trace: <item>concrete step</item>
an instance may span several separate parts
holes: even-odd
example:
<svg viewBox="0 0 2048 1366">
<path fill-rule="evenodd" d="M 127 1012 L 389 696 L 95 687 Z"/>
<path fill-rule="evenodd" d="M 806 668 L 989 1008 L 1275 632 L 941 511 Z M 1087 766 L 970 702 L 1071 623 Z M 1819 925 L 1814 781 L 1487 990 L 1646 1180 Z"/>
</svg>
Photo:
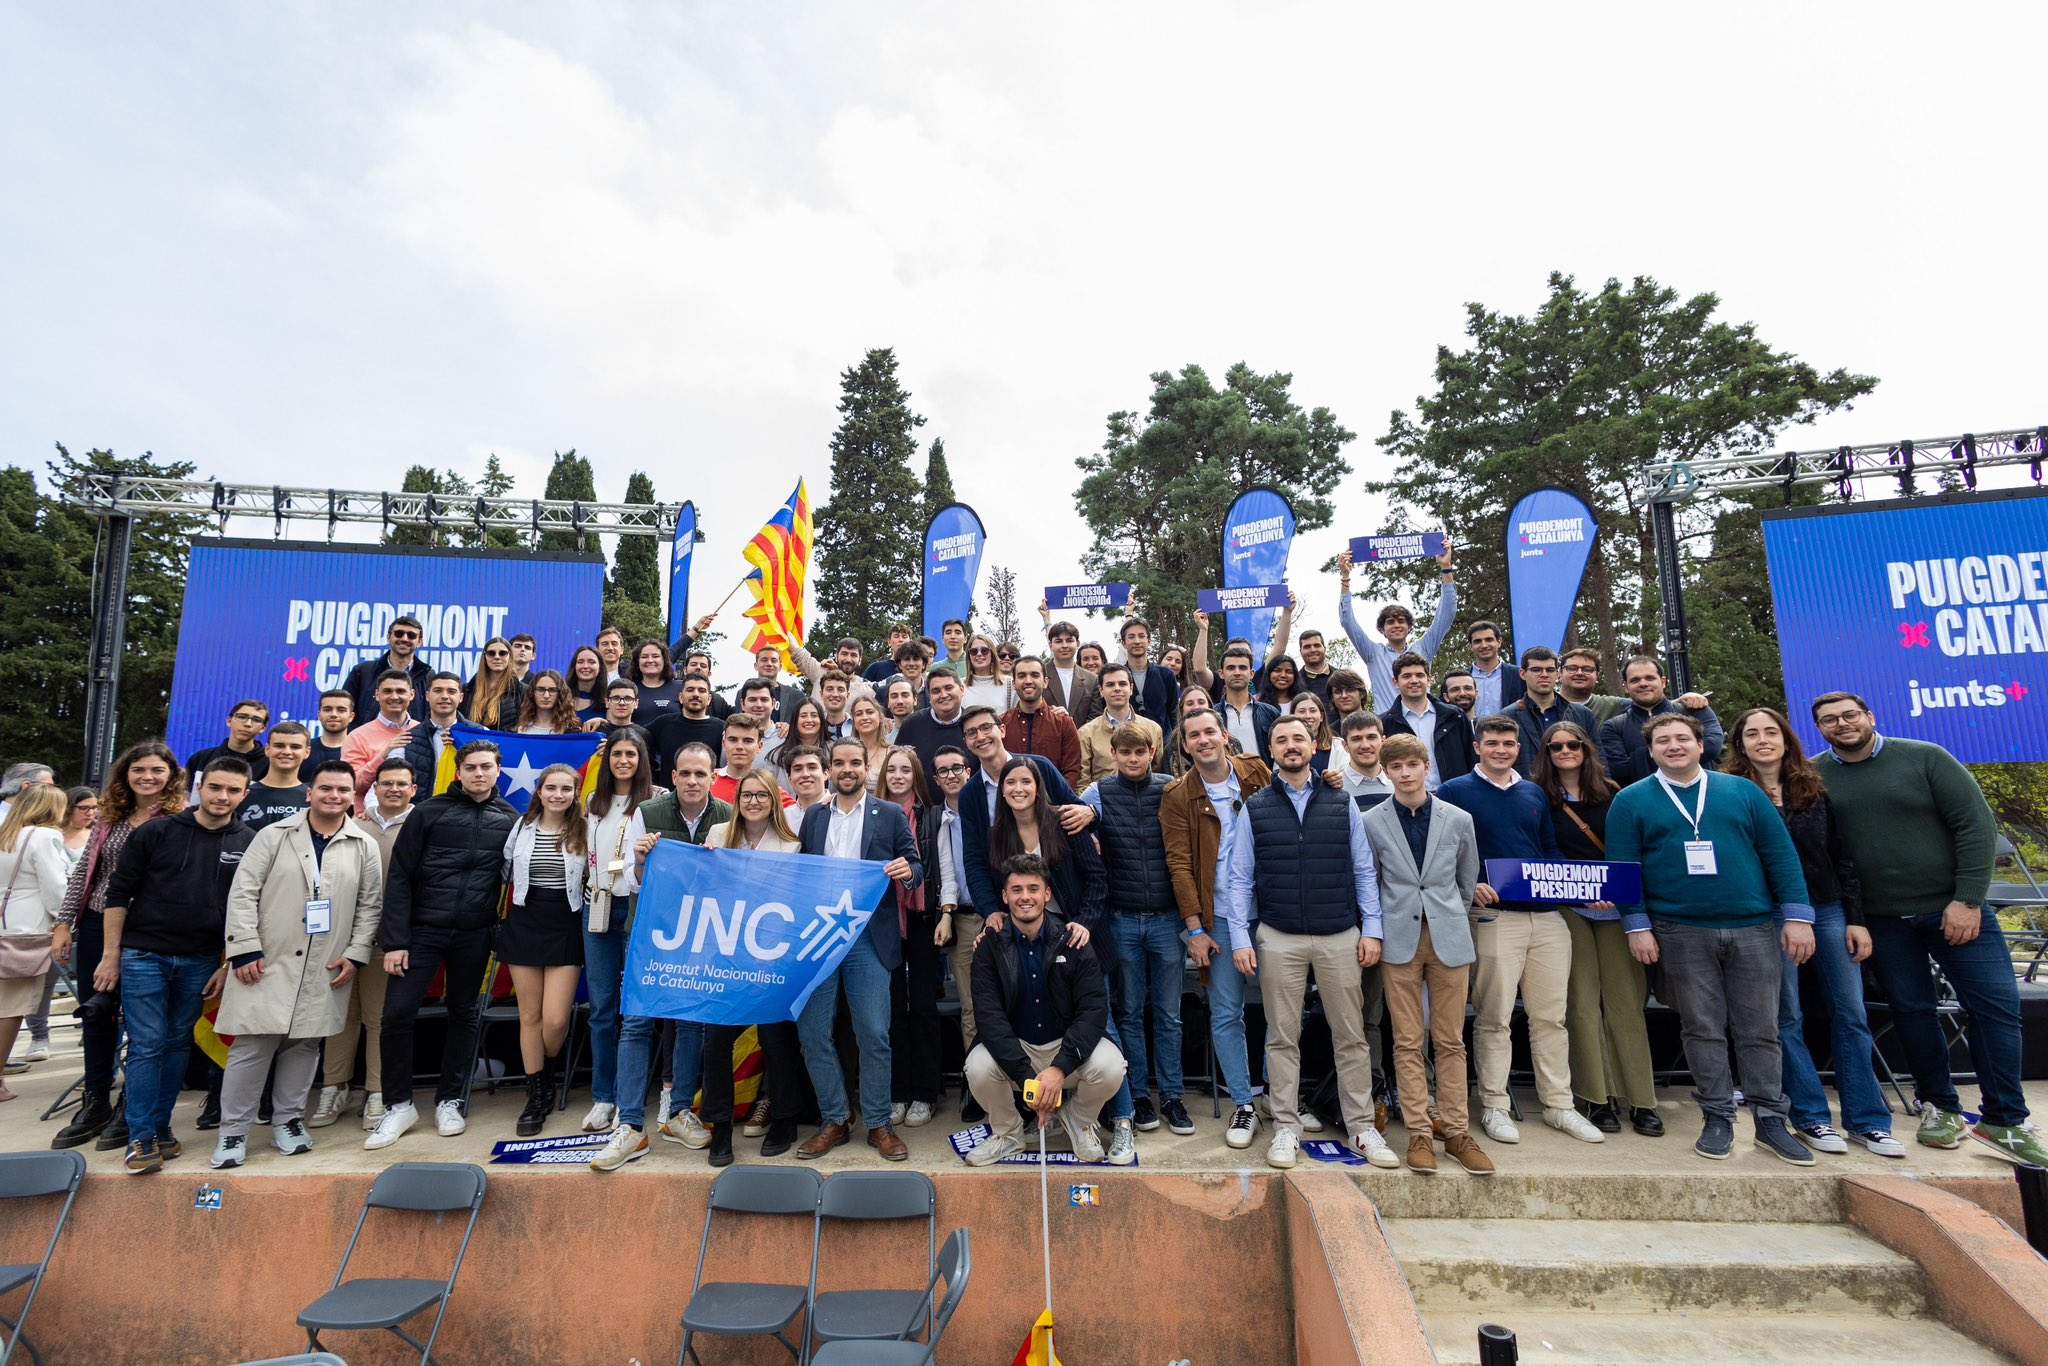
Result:
<svg viewBox="0 0 2048 1366">
<path fill-rule="evenodd" d="M 1755 1313 L 1690 1311 L 1637 1314 L 1577 1313 L 1560 1310 L 1512 1311 L 1490 1318 L 1448 1307 L 1423 1316 L 1440 1364 L 1460 1366 L 1478 1362 L 1477 1331 L 1480 1322 L 1496 1322 L 1516 1333 L 1520 1360 L 1568 1366 L 1630 1366 L 1634 1363 L 1714 1363 L 1773 1363 L 1852 1362 L 1859 1366 L 1967 1366 L 2003 1362 L 2007 1359 L 1932 1319 L 1853 1315 L 1784 1314 L 1761 1319 Z"/>
<path fill-rule="evenodd" d="M 1914 1316 L 1927 1310 L 1919 1265 L 1843 1225 L 1628 1220 L 1386 1219 L 1383 1226 L 1420 1307 L 1425 1310 L 1478 1308 L 1500 1316 L 1519 1306 L 1533 1311 L 1594 1310 L 1611 1313 L 1688 1308 Z"/>
<path fill-rule="evenodd" d="M 1572 1219 L 1631 1220 L 1650 1212 L 1664 1220 L 1732 1222 L 1837 1223 L 1843 1218 L 1839 1180 L 1785 1167 L 1786 1175 L 1721 1173 L 1680 1178 L 1658 1173 L 1616 1173 L 1591 1179 L 1580 1175 L 1517 1173 L 1510 1169 L 1485 1178 L 1469 1178 L 1440 1156 L 1445 1166 L 1436 1176 L 1420 1177 L 1406 1171 L 1360 1171 L 1353 1179 L 1385 1218 Z"/>
</svg>

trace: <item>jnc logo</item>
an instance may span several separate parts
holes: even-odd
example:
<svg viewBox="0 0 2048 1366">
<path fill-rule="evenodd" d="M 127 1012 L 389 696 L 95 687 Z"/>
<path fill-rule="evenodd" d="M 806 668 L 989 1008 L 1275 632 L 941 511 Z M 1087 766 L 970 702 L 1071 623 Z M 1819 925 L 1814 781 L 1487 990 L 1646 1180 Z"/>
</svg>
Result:
<svg viewBox="0 0 2048 1366">
<path fill-rule="evenodd" d="M 651 938 L 656 949 L 666 952 L 681 950 L 694 955 L 704 953 L 708 943 L 719 956 L 736 956 L 744 945 L 746 955 L 760 962 L 778 961 L 795 946 L 797 962 L 823 960 L 843 944 L 851 944 L 865 927 L 871 913 L 856 909 L 849 889 L 832 905 L 818 905 L 798 928 L 799 914 L 786 904 L 771 901 L 751 906 L 742 898 L 723 906 L 716 898 L 685 894 L 680 900 L 674 930 L 656 929 Z"/>
</svg>

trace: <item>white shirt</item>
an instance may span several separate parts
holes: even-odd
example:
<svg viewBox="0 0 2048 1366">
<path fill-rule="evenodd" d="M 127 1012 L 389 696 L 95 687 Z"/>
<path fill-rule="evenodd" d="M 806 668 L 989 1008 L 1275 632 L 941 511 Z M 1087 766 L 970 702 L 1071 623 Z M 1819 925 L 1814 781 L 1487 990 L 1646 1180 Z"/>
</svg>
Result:
<svg viewBox="0 0 2048 1366">
<path fill-rule="evenodd" d="M 824 852 L 827 856 L 848 859 L 860 859 L 864 833 L 865 799 L 856 803 L 850 812 L 841 808 L 835 798 L 830 808 Z"/>
<path fill-rule="evenodd" d="M 1400 702 L 1402 713 L 1416 736 L 1422 743 L 1428 755 L 1428 789 L 1434 791 L 1441 781 L 1434 749 L 1435 712 L 1428 699 L 1423 699 L 1423 711 L 1418 713 L 1410 709 L 1409 700 L 1403 695 Z"/>
<path fill-rule="evenodd" d="M 1055 665 L 1053 669 L 1061 684 L 1061 696 L 1066 699 L 1070 708 L 1073 702 L 1073 695 L 1075 666 L 1062 667 Z"/>
</svg>

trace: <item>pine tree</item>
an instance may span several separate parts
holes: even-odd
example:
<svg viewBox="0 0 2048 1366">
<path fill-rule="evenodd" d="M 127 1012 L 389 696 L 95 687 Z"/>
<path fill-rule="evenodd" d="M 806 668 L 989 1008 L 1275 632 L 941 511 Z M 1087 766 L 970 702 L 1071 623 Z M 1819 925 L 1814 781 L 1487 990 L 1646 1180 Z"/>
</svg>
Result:
<svg viewBox="0 0 2048 1366">
<path fill-rule="evenodd" d="M 918 529 L 921 533 L 938 511 L 957 500 L 948 465 L 943 438 L 935 437 L 930 445 L 925 475 L 924 504 L 923 516 Z"/>
<path fill-rule="evenodd" d="M 446 544 L 445 534 L 427 526 L 411 524 L 394 524 L 385 531 L 382 540 L 385 545 L 424 547 Z M 400 486 L 402 492 L 442 495 L 447 493 L 445 476 L 431 467 L 416 463 L 407 469 Z"/>
<path fill-rule="evenodd" d="M 503 467 L 499 457 L 494 452 L 488 457 L 483 475 L 475 484 L 475 492 L 479 495 L 492 498 L 503 498 L 512 494 L 515 484 L 512 477 Z M 482 537 L 482 545 L 496 549 L 527 549 L 531 533 L 513 528 L 494 527 L 487 530 Z"/>
<path fill-rule="evenodd" d="M 597 498 L 594 475 L 590 461 L 572 449 L 557 453 L 545 483 L 543 497 L 549 500 L 595 502 Z M 577 551 L 586 549 L 585 538 L 572 531 L 547 531 L 540 534 L 538 548 L 545 551 Z"/>
<path fill-rule="evenodd" d="M 1014 570 L 998 565 L 991 568 L 986 598 L 988 611 L 993 619 L 992 626 L 999 643 L 1021 645 L 1022 639 L 1016 589 L 1016 575 Z"/>
<path fill-rule="evenodd" d="M 813 651 L 847 635 L 859 641 L 868 655 L 878 655 L 885 643 L 888 622 L 912 619 L 919 597 L 923 499 L 910 463 L 917 449 L 915 431 L 923 423 L 898 379 L 894 350 L 879 347 L 842 373 L 841 422 L 833 437 L 830 501 L 815 510 L 815 615 L 809 636 Z"/>
<path fill-rule="evenodd" d="M 605 620 L 619 624 L 623 630 L 628 621 L 639 624 L 660 623 L 664 612 L 661 591 L 660 565 L 663 544 L 658 538 L 642 536 L 620 536 L 614 557 L 613 570 L 605 591 Z M 655 491 L 650 475 L 636 470 L 629 478 L 623 499 L 628 503 L 654 503 Z M 672 640 L 680 638 L 688 623 L 670 623 L 667 634 Z M 651 638 L 660 638 L 664 633 L 657 628 Z"/>
</svg>

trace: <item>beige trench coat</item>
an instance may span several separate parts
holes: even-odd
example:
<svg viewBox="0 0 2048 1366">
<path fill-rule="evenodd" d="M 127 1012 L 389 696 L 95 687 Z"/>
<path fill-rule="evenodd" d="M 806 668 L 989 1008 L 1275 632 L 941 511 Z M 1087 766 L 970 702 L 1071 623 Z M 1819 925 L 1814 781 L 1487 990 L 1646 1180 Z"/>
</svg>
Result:
<svg viewBox="0 0 2048 1366">
<path fill-rule="evenodd" d="M 215 1027 L 221 1035 L 270 1034 L 302 1039 L 328 1037 L 343 1028 L 350 991 L 333 989 L 327 963 L 345 957 L 360 965 L 368 962 L 381 913 L 384 870 L 376 842 L 351 819 L 328 844 L 319 866 L 319 897 L 331 901 L 331 932 L 309 938 L 305 928 L 306 902 L 315 896 L 313 849 L 305 811 L 260 831 L 244 855 L 230 891 L 226 927 L 226 957 L 261 952 L 267 966 L 255 985 L 244 985 L 230 972 Z"/>
</svg>

